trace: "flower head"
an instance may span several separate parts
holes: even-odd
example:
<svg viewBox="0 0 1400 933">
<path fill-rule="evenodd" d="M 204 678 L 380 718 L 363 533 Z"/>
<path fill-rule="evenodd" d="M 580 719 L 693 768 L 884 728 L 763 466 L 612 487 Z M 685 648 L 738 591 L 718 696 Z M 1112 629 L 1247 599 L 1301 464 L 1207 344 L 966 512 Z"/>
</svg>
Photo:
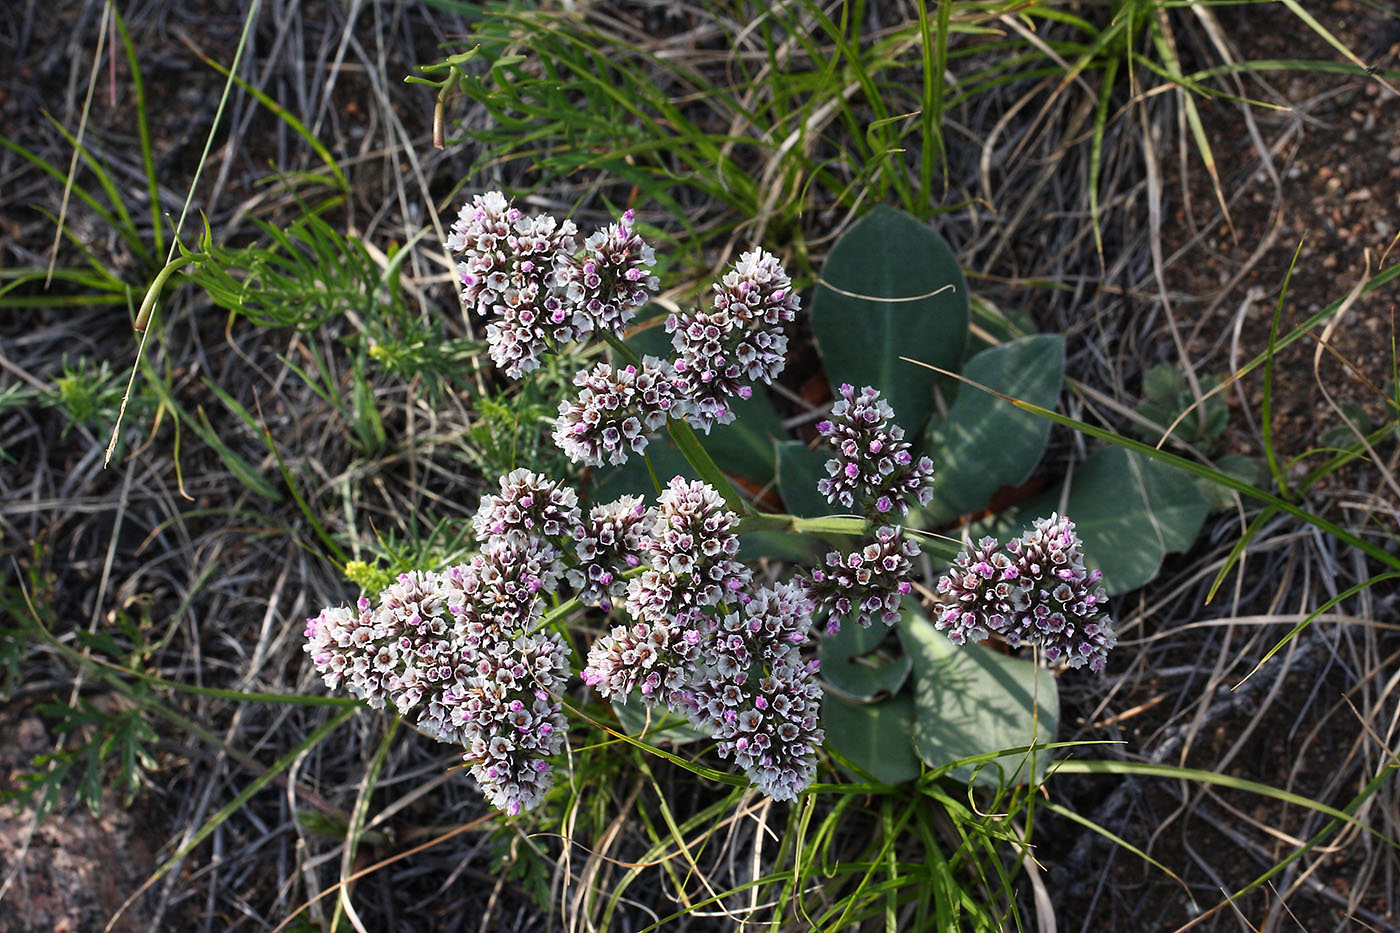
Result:
<svg viewBox="0 0 1400 933">
<path fill-rule="evenodd" d="M 618 626 L 591 645 L 583 677 L 584 682 L 594 687 L 603 696 L 625 703 L 631 693 L 638 691 L 645 706 L 671 705 L 676 694 L 686 686 L 701 658 L 701 634 L 695 625 L 672 621 L 639 621 L 630 626 Z"/>
<path fill-rule="evenodd" d="M 933 464 L 926 455 L 915 459 L 901 427 L 893 422 L 894 412 L 877 390 L 866 385 L 858 394 L 850 384 L 843 384 L 828 419 L 818 423 L 818 429 L 838 455 L 825 463 L 829 476 L 818 481 L 818 489 L 830 503 L 863 510 L 872 515 L 887 515 L 896 509 L 903 515 L 908 513 L 911 500 L 925 505 L 932 496 Z"/>
<path fill-rule="evenodd" d="M 641 497 L 625 496 L 613 502 L 593 507 L 572 534 L 577 565 L 566 570 L 568 582 L 577 590 L 581 602 L 600 604 L 605 611 L 611 611 L 613 598 L 622 596 L 626 590 L 625 571 L 641 565 L 645 551 L 645 533 L 655 522 L 655 510 L 645 506 Z"/>
<path fill-rule="evenodd" d="M 742 605 L 739 610 L 716 618 L 707 630 L 706 660 L 715 673 L 724 678 L 743 677 L 756 666 L 773 664 L 794 654 L 808 636 L 815 607 L 801 582 L 796 580 L 761 588 L 751 595 L 743 593 L 738 597 Z"/>
<path fill-rule="evenodd" d="M 1101 571 L 1087 569 L 1083 559 L 1082 544 L 1071 520 L 1053 513 L 1049 518 L 1036 519 L 1033 528 L 1008 545 L 1011 558 L 1025 576 L 1029 605 L 1021 621 L 1022 640 L 1041 643 L 1047 660 L 1053 663 L 1063 660 L 1071 667 L 1087 666 L 1095 672 L 1103 671 L 1108 651 L 1116 644 L 1117 638 L 1107 607 L 1107 594 L 1100 584 Z"/>
<path fill-rule="evenodd" d="M 330 687 L 343 683 L 352 695 L 365 699 L 375 709 L 391 704 L 424 732 L 446 742 L 460 738 L 450 716 L 453 692 L 467 673 L 464 654 L 451 635 L 452 623 L 440 591 L 441 575 L 416 571 L 403 574 L 383 592 L 374 608 L 363 598 L 356 609 L 330 608 L 308 621 L 306 650 Z"/>
<path fill-rule="evenodd" d="M 628 209 L 618 222 L 592 234 L 583 242 L 582 257 L 569 263 L 562 273 L 568 302 L 577 308 L 590 329 L 618 333 L 633 320 L 636 311 L 658 291 L 659 281 L 650 271 L 655 264 L 654 252 L 633 229 L 634 212 Z"/>
<path fill-rule="evenodd" d="M 853 614 L 860 627 L 868 627 L 877 617 L 888 626 L 899 620 L 901 599 L 911 591 L 912 559 L 919 555 L 919 547 L 914 541 L 904 538 L 896 526 L 883 526 L 875 529 L 874 539 L 855 551 L 845 554 L 835 551 L 827 553 L 825 569 L 814 570 L 807 585 L 812 599 L 829 611 L 827 630 L 829 634 L 839 631 L 840 620 Z"/>
<path fill-rule="evenodd" d="M 1054 514 L 1035 520 L 1033 528 L 1004 546 L 991 538 L 983 538 L 974 548 L 958 555 L 949 571 L 938 581 L 937 589 L 943 604 L 934 622 L 955 643 L 986 638 L 989 633 L 999 634 L 1011 647 L 1038 643 L 1051 663 L 1063 660 L 1072 667 L 1087 666 L 1100 672 L 1117 639 L 1107 608 L 1107 595 L 1099 584 L 1101 573 L 1085 568 L 1080 541 L 1070 520 Z"/>
<path fill-rule="evenodd" d="M 770 383 L 784 367 L 788 342 L 781 325 L 794 319 L 800 302 L 778 259 L 760 248 L 744 254 L 716 286 L 711 309 L 686 311 L 670 315 L 665 325 L 677 354 L 675 369 L 686 382 L 690 404 L 686 412 L 687 420 L 707 433 L 713 425 L 730 423 L 734 418 L 731 399 L 752 396 L 751 382 Z"/>
<path fill-rule="evenodd" d="M 601 467 L 605 460 L 614 464 L 625 463 L 630 453 L 640 454 L 645 450 L 649 434 L 664 425 L 667 416 L 680 400 L 683 385 L 669 362 L 647 355 L 639 368 L 630 364 L 616 370 L 601 361 L 590 370 L 581 370 L 574 378 L 574 384 L 582 390 L 574 401 L 561 401 L 554 431 L 555 444 L 573 461 Z"/>
<path fill-rule="evenodd" d="M 557 697 L 568 679 L 568 651 L 559 633 L 543 633 L 494 642 L 476 657 L 473 674 L 464 686 L 453 713 L 467 750 L 464 756 L 483 793 L 492 804 L 513 815 L 537 806 L 554 781 L 547 759 L 561 751 L 568 729 Z"/>
<path fill-rule="evenodd" d="M 530 217 L 510 206 L 499 191 L 475 196 L 472 203 L 463 206 L 446 242 L 449 249 L 464 255 L 458 269 L 464 303 L 478 314 L 492 318 L 486 328 L 491 358 L 514 379 L 539 367 L 541 355 L 551 342 L 566 343 L 584 336 L 592 329 L 591 321 L 567 300 L 563 275 L 575 246 L 576 228 L 570 220 L 559 222 L 551 216 Z"/>
<path fill-rule="evenodd" d="M 480 581 L 477 600 L 474 604 L 478 612 L 507 634 L 519 633 L 529 628 L 541 614 L 543 597 L 556 591 L 565 571 L 559 550 L 552 545 L 533 539 L 522 544 L 517 541 L 501 541 L 490 546 L 471 560 L 472 571 Z"/>
<path fill-rule="evenodd" d="M 532 539 L 549 542 L 557 547 L 558 540 L 576 526 L 580 516 L 577 491 L 524 468 L 517 468 L 499 480 L 499 495 L 483 495 L 472 524 L 479 539 L 485 542 L 501 541 L 522 545 Z"/>
<path fill-rule="evenodd" d="M 657 517 L 646 539 L 646 561 L 651 568 L 629 582 L 626 606 L 632 617 L 651 621 L 675 618 L 691 610 L 717 604 L 727 592 L 738 590 L 748 583 L 752 571 L 735 559 L 739 545 L 737 532 L 738 516 L 728 509 L 716 489 L 700 481 L 689 482 L 676 475 L 658 498 Z"/>
<path fill-rule="evenodd" d="M 822 692 L 811 665 L 803 663 L 794 650 L 752 677 L 727 678 L 713 674 L 698 681 L 688 693 L 685 711 L 694 723 L 711 731 L 721 757 L 732 757 L 764 794 L 777 801 L 792 800 L 813 781 L 816 769 L 815 750 L 825 739 L 819 721 Z"/>
</svg>

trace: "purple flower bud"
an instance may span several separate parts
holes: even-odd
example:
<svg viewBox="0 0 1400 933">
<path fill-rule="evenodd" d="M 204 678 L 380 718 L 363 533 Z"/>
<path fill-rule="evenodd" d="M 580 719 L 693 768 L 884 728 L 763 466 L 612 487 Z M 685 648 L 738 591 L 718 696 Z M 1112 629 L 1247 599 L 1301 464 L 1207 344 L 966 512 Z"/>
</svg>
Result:
<svg viewBox="0 0 1400 933">
<path fill-rule="evenodd" d="M 819 481 L 818 490 L 830 503 L 850 509 L 858 508 L 872 518 L 890 513 L 897 506 L 902 514 L 907 514 L 911 502 L 926 504 L 932 496 L 933 466 L 927 457 L 915 464 L 902 428 L 892 423 L 894 412 L 876 390 L 867 386 L 858 393 L 848 384 L 843 384 L 831 411 L 831 418 L 820 423 L 819 431 L 838 455 L 826 463 L 828 476 Z"/>
</svg>

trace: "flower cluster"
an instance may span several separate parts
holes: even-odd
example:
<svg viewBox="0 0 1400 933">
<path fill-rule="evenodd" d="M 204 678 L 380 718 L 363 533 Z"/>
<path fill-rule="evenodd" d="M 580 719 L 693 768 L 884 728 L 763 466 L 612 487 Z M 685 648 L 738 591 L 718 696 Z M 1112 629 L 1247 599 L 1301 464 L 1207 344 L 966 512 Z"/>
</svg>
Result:
<svg viewBox="0 0 1400 933">
<path fill-rule="evenodd" d="M 569 675 L 568 649 L 559 632 L 539 631 L 546 599 L 567 581 L 580 600 L 612 609 L 612 600 L 625 594 L 631 623 L 617 626 L 590 647 L 583 677 L 604 696 L 663 704 L 704 725 L 715 737 L 722 755 L 733 758 L 770 797 L 788 800 L 811 782 L 822 733 L 817 723 L 820 695 L 814 668 L 800 658 L 814 609 L 798 581 L 748 591 L 752 572 L 738 561 L 737 519 L 714 488 L 674 477 L 653 508 L 631 495 L 581 513 L 574 490 L 523 469 L 501 478 L 498 494 L 484 496 L 474 521 L 483 549 L 468 561 L 441 572 L 406 572 L 380 594 L 376 605 L 363 598 L 355 609 L 329 608 L 308 621 L 306 651 L 329 687 L 345 686 L 377 708 L 391 705 L 428 736 L 463 745 L 472 774 L 491 803 L 513 814 L 537 805 L 551 785 L 550 758 L 562 750 L 566 731 L 559 698 Z"/>
<path fill-rule="evenodd" d="M 592 330 L 618 333 L 634 319 L 637 310 L 658 291 L 659 281 L 650 271 L 655 264 L 654 250 L 633 231 L 634 212 L 628 209 L 617 223 L 590 235 L 583 244 L 582 256 L 568 263 L 563 275 L 567 300 L 571 306 L 578 308 Z"/>
<path fill-rule="evenodd" d="M 784 367 L 787 343 L 781 324 L 795 320 L 800 301 L 778 259 L 760 248 L 742 254 L 738 262 L 714 287 L 715 294 L 710 310 L 695 309 L 669 315 L 665 325 L 677 354 L 675 368 L 687 381 L 691 423 L 707 433 L 713 425 L 732 422 L 731 397 L 748 398 L 752 395 L 751 382 L 770 383 Z"/>
<path fill-rule="evenodd" d="M 452 692 L 466 673 L 465 656 L 448 636 L 452 624 L 439 591 L 439 574 L 413 572 L 403 574 L 382 593 L 376 607 L 363 597 L 355 609 L 334 606 L 307 620 L 305 649 L 328 687 L 336 688 L 343 682 L 350 694 L 366 700 L 373 709 L 390 705 L 411 718 L 419 729 L 443 741 L 456 741 L 459 734 L 447 714 Z"/>
<path fill-rule="evenodd" d="M 741 611 L 724 614 L 709 627 L 710 647 L 708 662 L 721 677 L 733 678 L 747 672 L 755 663 L 774 664 L 804 642 L 808 636 L 814 607 L 799 580 L 762 588 L 752 595 L 740 593 Z"/>
<path fill-rule="evenodd" d="M 471 772 L 489 802 L 513 815 L 537 805 L 553 782 L 548 758 L 561 752 L 567 729 L 557 697 L 567 682 L 569 672 L 568 651 L 559 633 L 525 635 L 512 640 L 498 640 L 476 655 L 473 673 L 455 698 L 454 718 L 461 730 Z"/>
<path fill-rule="evenodd" d="M 457 599 L 452 605 L 461 608 L 453 617 L 468 620 L 478 619 L 492 630 L 509 635 L 530 628 L 542 612 L 542 596 L 556 590 L 565 570 L 558 551 L 552 544 L 533 538 L 522 542 L 503 539 L 489 539 L 485 549 L 461 567 L 461 579 L 475 584 L 474 590 L 449 590 L 449 595 Z"/>
<path fill-rule="evenodd" d="M 727 508 L 717 490 L 700 481 L 689 482 L 677 475 L 659 497 L 657 515 L 645 542 L 645 560 L 649 568 L 628 583 L 626 610 L 637 620 L 654 621 L 694 617 L 699 609 L 720 603 L 726 592 L 741 589 L 750 579 L 750 570 L 735 559 L 739 545 L 737 532 L 738 516 Z"/>
<path fill-rule="evenodd" d="M 807 585 L 812 598 L 829 612 L 827 631 L 831 635 L 839 631 L 841 618 L 855 614 L 856 623 L 867 629 L 877 617 L 888 626 L 899 620 L 901 599 L 912 591 L 912 560 L 919 555 L 918 544 L 902 536 L 898 527 L 882 526 L 874 530 L 873 539 L 860 548 L 847 554 L 836 551 L 829 552 L 826 557 L 826 570 L 814 569 Z"/>
<path fill-rule="evenodd" d="M 1107 653 L 1118 641 L 1107 608 L 1107 595 L 1099 584 L 1100 572 L 1087 570 L 1073 522 L 1057 514 L 1035 520 L 1033 528 L 1004 546 L 992 538 L 983 538 L 973 548 L 958 555 L 952 568 L 938 581 L 937 590 L 944 604 L 934 621 L 955 644 L 980 640 L 995 632 L 1010 645 L 1039 644 L 1051 664 L 1062 660 L 1076 668 L 1087 665 L 1093 671 L 1102 672 Z"/>
<path fill-rule="evenodd" d="M 901 426 L 892 423 L 894 412 L 877 390 L 866 385 L 858 394 L 850 384 L 843 384 L 828 419 L 818 423 L 817 429 L 837 451 L 837 456 L 826 462 L 827 477 L 819 480 L 818 490 L 830 503 L 850 509 L 859 508 L 869 514 L 884 515 L 897 508 L 901 514 L 908 514 L 911 499 L 922 505 L 930 501 L 933 485 L 933 464 L 926 455 L 915 460 Z"/>
<path fill-rule="evenodd" d="M 743 253 L 715 286 L 710 308 L 676 312 L 664 322 L 677 356 L 672 360 L 650 359 L 615 371 L 603 364 L 575 376 L 580 398 L 562 404 L 554 434 L 556 442 L 572 460 L 595 466 L 622 462 L 645 448 L 646 434 L 659 428 L 667 416 L 682 418 L 701 431 L 733 421 L 732 400 L 750 398 L 752 382 L 770 383 L 784 367 L 787 348 L 783 325 L 795 319 L 800 300 L 779 260 L 760 248 Z M 633 211 L 577 244 L 574 224 L 546 216 L 528 217 L 508 203 L 500 192 L 488 192 L 463 207 L 447 241 L 448 248 L 465 256 L 458 269 L 464 303 L 482 315 L 493 315 L 486 330 L 492 359 L 513 378 L 536 369 L 545 350 L 599 333 L 619 335 L 657 290 L 654 252 L 635 231 Z"/>
<path fill-rule="evenodd" d="M 524 634 L 540 615 L 540 590 L 557 585 L 558 577 L 542 567 L 535 541 L 498 541 L 486 552 L 443 573 L 408 572 L 384 590 L 374 608 L 362 597 L 356 611 L 333 606 L 308 621 L 306 650 L 329 687 L 345 683 L 350 692 L 378 708 L 391 704 L 420 731 L 441 741 L 459 743 L 467 747 L 466 759 L 488 799 L 511 814 L 535 805 L 550 785 L 547 758 L 561 749 L 565 728 L 556 697 L 568 678 L 567 651 L 558 635 Z"/>
<path fill-rule="evenodd" d="M 555 618 L 578 603 L 626 616 L 590 645 L 581 678 L 604 698 L 666 706 L 712 736 L 721 756 L 732 760 L 772 800 L 792 800 L 815 778 L 822 694 L 817 662 L 803 659 L 815 619 L 825 616 L 828 634 L 850 619 L 862 627 L 898 620 L 920 549 L 893 522 L 932 495 L 933 464 L 915 453 L 878 390 L 845 385 L 819 431 L 835 451 L 818 488 L 830 503 L 861 512 L 870 538 L 848 554 L 833 550 L 809 578 L 759 585 L 738 557 L 740 518 L 712 486 L 676 475 L 651 507 L 634 495 L 582 510 L 575 490 L 523 468 L 512 471 L 482 500 L 472 521 L 481 551 L 443 572 L 405 572 L 371 601 L 326 609 L 306 623 L 306 652 L 329 688 L 344 687 L 376 708 L 390 705 L 427 736 L 462 745 L 472 775 L 493 805 L 515 814 L 538 805 L 552 786 L 551 760 L 563 750 L 568 732 L 561 701 L 570 673 L 570 647 Z M 708 307 L 673 313 L 664 321 L 675 357 L 636 360 L 619 368 L 603 362 L 576 374 L 577 398 L 560 404 L 554 439 L 574 462 L 601 467 L 644 451 L 649 434 L 676 417 L 703 431 L 734 420 L 733 400 L 751 398 L 753 382 L 771 382 L 783 367 L 798 298 L 778 259 L 760 249 L 744 253 L 715 286 Z M 601 333 L 614 341 L 658 289 L 653 250 L 636 234 L 632 212 L 580 242 L 572 222 L 524 215 L 496 192 L 475 197 L 454 222 L 447 246 L 464 256 L 458 270 L 465 305 L 486 317 L 491 357 L 513 378 L 539 367 L 542 352 Z M 987 538 L 960 556 L 937 588 L 945 604 L 936 622 L 957 643 L 998 635 L 1010 644 L 1037 643 L 1050 660 L 1101 670 L 1115 637 L 1097 572 L 1087 571 L 1072 522 L 1054 515 L 1006 546 Z"/>
<path fill-rule="evenodd" d="M 740 609 L 708 615 L 696 611 L 680 618 L 617 627 L 593 644 L 583 678 L 603 695 L 624 703 L 635 690 L 648 707 L 660 703 L 686 716 L 695 726 L 712 734 L 721 757 L 732 757 L 764 794 L 776 800 L 790 800 L 810 784 L 815 774 L 815 751 L 825 737 L 818 723 L 821 697 L 816 662 L 803 663 L 799 648 L 807 639 L 813 607 L 799 583 L 791 582 L 736 595 Z"/>
<path fill-rule="evenodd" d="M 472 522 L 479 540 L 523 546 L 533 540 L 543 546 L 543 553 L 557 552 L 557 541 L 576 526 L 581 514 L 576 491 L 524 468 L 517 468 L 499 480 L 499 495 L 483 495 Z"/>
<path fill-rule="evenodd" d="M 624 704 L 631 693 L 639 692 L 643 703 L 649 707 L 660 703 L 670 706 L 685 687 L 701 657 L 701 633 L 697 627 L 669 621 L 649 622 L 641 621 L 630 626 L 618 625 L 591 646 L 583 678 L 584 682 L 596 688 L 603 697 L 615 697 Z"/>
<path fill-rule="evenodd" d="M 548 215 L 532 217 L 510 206 L 499 192 L 489 192 L 464 205 L 447 241 L 448 248 L 465 256 L 458 268 L 464 304 L 483 316 L 493 315 L 486 329 L 491 358 L 514 379 L 539 367 L 541 354 L 553 343 L 565 343 L 587 336 L 593 327 L 590 318 L 567 300 L 564 268 L 575 247 L 576 227 L 568 220 L 561 222 Z"/>
<path fill-rule="evenodd" d="M 622 596 L 626 590 L 626 582 L 622 575 L 625 570 L 639 567 L 645 555 L 646 543 L 644 532 L 654 524 L 656 516 L 655 510 L 646 506 L 640 497 L 625 496 L 613 502 L 593 507 L 587 516 L 572 532 L 574 550 L 578 563 L 567 571 L 568 582 L 577 590 L 580 601 L 599 605 L 605 611 L 611 611 L 613 598 Z"/>
<path fill-rule="evenodd" d="M 816 769 L 815 750 L 826 738 L 818 722 L 823 691 L 815 678 L 817 661 L 803 663 L 794 651 L 769 667 L 766 673 L 747 681 L 713 677 L 704 680 L 691 689 L 690 719 L 713 734 L 721 757 L 732 757 L 763 793 L 777 801 L 792 800 L 813 781 Z"/>
<path fill-rule="evenodd" d="M 561 402 L 554 432 L 555 443 L 572 461 L 600 467 L 606 460 L 614 464 L 625 463 L 630 453 L 642 454 L 647 444 L 649 433 L 661 428 L 669 414 L 682 414 L 689 406 L 683 393 L 684 385 L 669 362 L 647 355 L 640 368 L 629 364 L 617 370 L 602 362 L 576 374 L 573 381 L 581 391 L 575 400 Z"/>
</svg>

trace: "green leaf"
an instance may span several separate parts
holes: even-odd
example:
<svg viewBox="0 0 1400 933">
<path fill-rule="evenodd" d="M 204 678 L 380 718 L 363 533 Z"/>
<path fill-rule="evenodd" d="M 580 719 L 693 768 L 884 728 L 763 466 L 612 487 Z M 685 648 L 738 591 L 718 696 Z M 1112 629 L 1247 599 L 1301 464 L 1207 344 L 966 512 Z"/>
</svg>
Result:
<svg viewBox="0 0 1400 933">
<path fill-rule="evenodd" d="M 829 448 L 814 450 L 799 441 L 786 441 L 776 445 L 776 468 L 779 494 L 788 513 L 804 517 L 814 517 L 831 514 L 834 508 L 817 490 L 817 481 L 826 476 L 825 464 Z"/>
<path fill-rule="evenodd" d="M 933 498 L 924 511 L 928 525 L 943 525 L 960 515 L 986 508 L 992 495 L 1002 486 L 1015 486 L 1027 481 L 1040 458 L 1049 432 L 1049 423 L 973 386 L 962 385 L 944 423 L 931 427 L 929 449 L 937 471 Z M 1064 378 L 1064 338 L 1060 335 L 1035 335 L 981 351 L 969 361 L 962 372 L 965 377 L 998 392 L 1045 407 L 1054 407 Z"/>
<path fill-rule="evenodd" d="M 812 535 L 775 531 L 758 531 L 739 535 L 739 559 L 750 562 L 764 558 L 771 558 L 790 563 L 808 565 L 820 562 L 822 555 L 822 542 Z"/>
<path fill-rule="evenodd" d="M 610 703 L 620 723 L 628 734 L 654 744 L 663 741 L 669 741 L 679 745 L 706 738 L 706 734 L 691 727 L 683 718 L 669 712 L 662 706 L 649 708 L 644 705 L 639 694 L 635 693 L 624 703 L 616 702 Z"/>
<path fill-rule="evenodd" d="M 1002 655 L 976 644 L 955 647 L 922 614 L 907 613 L 898 631 L 913 664 L 914 742 L 916 752 L 929 766 L 940 767 L 960 758 L 1055 741 L 1059 712 L 1058 695 L 1053 675 L 1030 660 Z M 997 761 L 1010 784 L 1041 780 L 1049 754 L 1035 753 L 1033 775 L 1021 755 Z M 997 767 L 983 766 L 979 772 L 966 765 L 950 773 L 957 779 L 996 786 L 1000 783 Z"/>
<path fill-rule="evenodd" d="M 864 628 L 854 624 L 845 624 L 837 634 L 822 638 L 819 643 L 822 679 L 841 696 L 861 702 L 872 702 L 877 696 L 896 694 L 909 674 L 911 662 L 906 653 L 894 657 L 888 652 L 876 651 L 888 636 L 888 629 L 881 623 Z"/>
<path fill-rule="evenodd" d="M 812 302 L 810 321 L 831 384 L 871 385 L 881 390 L 895 411 L 896 419 L 912 435 L 918 435 L 933 409 L 933 390 L 939 378 L 934 371 L 900 360 L 901 355 L 953 371 L 959 370 L 968 330 L 969 302 L 965 279 L 950 248 L 939 235 L 906 213 L 879 205 L 842 235 L 830 252 Z M 912 299 L 891 302 L 871 299 Z M 950 284 L 951 289 L 931 294 Z"/>
<path fill-rule="evenodd" d="M 1186 550 L 1192 543 L 1211 505 L 1188 474 L 1116 446 L 1098 449 L 1074 473 L 1064 513 L 1073 521 L 1084 544 L 1085 563 L 1102 571 L 1107 592 L 1117 594 L 1140 587 L 1154 577 L 1166 552 Z M 1061 495 L 1056 491 L 1027 502 L 1019 511 L 1027 525 L 1031 517 L 1049 514 L 1057 509 Z"/>
<path fill-rule="evenodd" d="M 915 714 L 913 696 L 906 691 L 877 704 L 852 703 L 830 692 L 824 696 L 822 707 L 822 724 L 826 734 L 826 744 L 879 781 L 892 784 L 912 780 L 921 774 L 921 765 L 909 740 L 914 728 Z"/>
<path fill-rule="evenodd" d="M 737 419 L 732 423 L 714 428 L 708 436 L 701 435 L 701 442 L 723 471 L 733 475 L 746 477 L 762 485 L 772 481 L 776 468 L 774 445 L 788 436 L 768 394 L 760 387 L 749 400 L 734 400 L 731 407 Z"/>
</svg>

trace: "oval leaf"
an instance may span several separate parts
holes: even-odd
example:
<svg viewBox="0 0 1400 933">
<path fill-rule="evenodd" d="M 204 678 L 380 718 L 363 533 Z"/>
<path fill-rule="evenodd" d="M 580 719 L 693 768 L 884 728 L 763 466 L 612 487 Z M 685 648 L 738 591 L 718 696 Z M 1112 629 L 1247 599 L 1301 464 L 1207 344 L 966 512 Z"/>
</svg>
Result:
<svg viewBox="0 0 1400 933">
<path fill-rule="evenodd" d="M 909 740 L 913 731 L 915 718 L 913 698 L 907 691 L 876 705 L 853 703 L 829 693 L 823 699 L 822 722 L 826 735 L 825 744 L 880 782 L 893 784 L 911 780 L 919 776 L 922 768 Z M 859 780 L 861 776 L 843 768 Z"/>
<path fill-rule="evenodd" d="M 1192 544 L 1211 505 L 1188 474 L 1116 446 L 1100 448 L 1075 470 L 1063 511 L 1075 524 L 1083 543 L 1086 564 L 1102 571 L 1104 587 L 1111 595 L 1131 591 L 1152 580 L 1167 552 L 1184 550 Z M 1032 499 L 1018 510 L 1017 518 L 1026 526 L 1032 516 L 1047 515 L 1059 508 L 1061 497 L 1059 490 Z"/>
<path fill-rule="evenodd" d="M 833 247 L 822 270 L 822 279 L 832 287 L 818 284 L 812 301 L 811 322 L 828 378 L 834 387 L 846 381 L 857 387 L 871 385 L 882 391 L 895 411 L 897 421 L 912 436 L 919 435 L 933 408 L 932 392 L 939 378 L 934 371 L 900 360 L 901 355 L 957 372 L 968 332 L 969 302 L 965 280 L 951 249 L 937 233 L 904 212 L 878 205 L 840 237 Z M 925 295 L 930 297 L 890 302 L 877 299 L 905 299 Z M 936 295 L 931 294 L 946 285 L 954 286 Z"/>
<path fill-rule="evenodd" d="M 790 514 L 805 517 L 816 517 L 830 514 L 835 510 L 817 490 L 817 482 L 826 475 L 827 448 L 814 450 L 797 441 L 787 441 L 775 445 L 778 489 L 786 511 Z"/>
<path fill-rule="evenodd" d="M 870 702 L 878 696 L 896 694 L 908 676 L 911 666 L 910 658 L 905 653 L 893 658 L 889 652 L 877 654 L 876 650 L 885 640 L 889 630 L 883 624 L 877 623 L 866 629 L 848 621 L 837 634 L 820 638 L 819 651 L 822 679 L 842 697 L 860 702 Z"/>
<path fill-rule="evenodd" d="M 1031 475 L 1044 449 L 1051 423 L 973 386 L 962 384 L 944 422 L 931 427 L 929 449 L 937 471 L 933 499 L 924 510 L 926 527 L 944 524 L 963 514 L 983 510 L 999 487 L 1020 485 Z M 1054 408 L 1064 379 L 1064 338 L 1060 335 L 1038 335 L 1015 340 L 980 352 L 969 360 L 962 375 L 997 392 L 1047 408 Z"/>
<path fill-rule="evenodd" d="M 914 742 L 917 753 L 931 767 L 941 767 L 961 758 L 1054 741 L 1060 712 L 1055 677 L 1032 661 L 999 654 L 978 644 L 955 647 L 924 616 L 908 611 L 898 631 L 913 664 Z M 950 772 L 955 779 L 996 786 L 1001 781 L 998 764 L 1007 783 L 1039 782 L 1049 758 L 1048 752 L 1004 756 L 976 770 L 968 764 Z"/>
</svg>

